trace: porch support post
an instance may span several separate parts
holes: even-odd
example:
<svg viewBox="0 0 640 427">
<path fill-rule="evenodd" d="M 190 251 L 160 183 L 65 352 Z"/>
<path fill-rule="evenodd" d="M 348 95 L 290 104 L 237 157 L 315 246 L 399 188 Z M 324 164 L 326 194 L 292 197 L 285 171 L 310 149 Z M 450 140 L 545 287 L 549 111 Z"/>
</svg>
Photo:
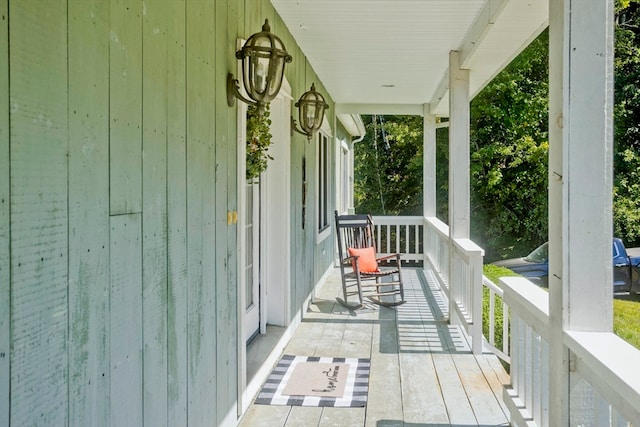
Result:
<svg viewBox="0 0 640 427">
<path fill-rule="evenodd" d="M 436 137 L 435 116 L 430 114 L 430 104 L 424 104 L 423 117 L 423 217 L 436 217 L 436 212 Z M 424 222 L 423 231 L 423 247 L 425 248 L 423 256 L 424 265 L 426 266 L 428 262 L 428 256 L 426 248 L 428 247 L 427 239 L 429 235 L 427 228 L 426 222 Z"/>
<path fill-rule="evenodd" d="M 452 279 L 456 276 L 453 271 L 453 239 L 470 238 L 470 180 L 469 176 L 470 158 L 469 140 L 470 126 L 469 71 L 460 69 L 459 52 L 451 51 L 449 57 L 449 96 L 450 114 L 449 137 L 449 190 L 448 194 L 449 208 L 449 232 L 450 240 L 449 275 L 449 297 L 450 321 L 457 323 L 455 305 L 460 296 L 461 284 Z"/>
<path fill-rule="evenodd" d="M 430 114 L 430 108 L 429 104 L 424 104 L 423 123 L 423 215 L 426 217 L 436 217 L 436 137 L 435 116 Z"/>
<path fill-rule="evenodd" d="M 549 425 L 569 425 L 570 353 L 564 345 L 563 332 L 569 330 L 608 332 L 612 330 L 612 181 L 613 41 L 613 1 L 551 0 L 549 6 L 550 31 L 549 36 L 549 86 L 550 100 L 549 123 L 549 277 L 551 337 L 549 345 L 550 356 Z"/>
</svg>

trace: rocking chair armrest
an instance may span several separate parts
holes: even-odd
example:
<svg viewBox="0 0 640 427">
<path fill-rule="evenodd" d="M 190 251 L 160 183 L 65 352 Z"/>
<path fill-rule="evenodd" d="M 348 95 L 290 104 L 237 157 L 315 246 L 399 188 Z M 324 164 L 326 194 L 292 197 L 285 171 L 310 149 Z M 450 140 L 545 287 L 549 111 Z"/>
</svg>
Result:
<svg viewBox="0 0 640 427">
<path fill-rule="evenodd" d="M 385 256 L 376 258 L 377 261 L 383 261 L 389 259 L 396 258 L 399 262 L 400 260 L 400 254 L 396 253 L 397 254 L 392 254 Z"/>
<path fill-rule="evenodd" d="M 348 256 L 344 258 L 341 259 L 340 263 L 341 267 L 344 266 L 354 266 L 359 267 L 358 258 L 361 256 L 357 255 L 353 255 L 355 256 Z"/>
</svg>

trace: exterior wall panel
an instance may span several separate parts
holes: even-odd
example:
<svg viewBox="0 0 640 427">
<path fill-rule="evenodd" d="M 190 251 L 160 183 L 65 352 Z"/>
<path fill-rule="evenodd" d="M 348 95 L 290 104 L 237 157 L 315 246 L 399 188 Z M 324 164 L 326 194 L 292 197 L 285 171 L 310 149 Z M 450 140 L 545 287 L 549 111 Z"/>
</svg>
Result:
<svg viewBox="0 0 640 427">
<path fill-rule="evenodd" d="M 142 343 L 143 331 L 142 288 L 142 221 L 141 214 L 111 216 L 110 271 L 110 391 L 109 399 L 110 411 L 110 426 L 115 427 L 126 425 L 143 425 L 143 348 Z"/>
<path fill-rule="evenodd" d="M 99 0 L 87 1 L 69 1 L 69 171 L 69 324 L 69 425 L 105 426 L 109 424 L 109 408 L 105 403 L 109 396 L 109 346 L 109 294 L 110 237 L 109 220 L 109 110 L 108 106 L 109 94 L 109 30 L 108 26 L 109 4 Z"/>
<path fill-rule="evenodd" d="M 9 128 L 9 69 L 8 16 L 8 0 L 0 0 L 0 301 L 10 301 L 10 190 L 10 166 L 9 145 L 10 141 Z M 10 402 L 9 398 L 10 378 L 10 303 L 0 304 L 0 426 L 8 426 Z"/>
<path fill-rule="evenodd" d="M 67 287 L 68 278 L 67 119 L 67 18 L 66 1 L 32 1 L 10 3 L 10 60 L 11 144 L 10 151 L 11 167 L 11 244 L 11 394 L 10 417 L 13 425 L 66 425 L 68 415 L 68 310 Z"/>
<path fill-rule="evenodd" d="M 142 235 L 143 297 L 142 302 L 143 324 L 143 387 L 144 421 L 145 425 L 167 426 L 168 385 L 167 380 L 167 216 L 167 114 L 168 85 L 167 59 L 167 33 L 169 0 L 146 0 L 142 23 L 143 55 L 142 102 Z"/>
<path fill-rule="evenodd" d="M 238 209 L 237 109 L 226 106 L 226 74 L 237 70 L 236 39 L 258 32 L 267 17 L 274 33 L 282 37 L 295 60 L 285 71 L 296 100 L 317 78 L 269 1 L 108 0 L 26 1 L 0 2 L 0 76 L 0 426 L 11 425 L 199 425 L 234 423 L 241 368 L 238 353 L 238 269 L 237 225 L 226 219 Z M 315 147 L 297 134 L 291 144 L 291 222 L 292 283 L 290 313 L 296 313 L 312 288 L 315 266 L 325 264 L 315 241 Z M 306 219 L 302 228 L 302 157 L 306 158 L 307 196 Z"/>
<path fill-rule="evenodd" d="M 230 153 L 236 152 L 230 148 L 235 146 L 236 136 L 235 108 L 228 108 L 225 96 L 216 96 L 215 109 L 216 126 L 215 131 L 215 156 L 216 160 L 215 177 L 215 225 L 216 243 L 215 262 L 216 270 L 215 275 L 216 291 L 215 295 L 216 351 L 217 422 L 219 426 L 229 412 L 235 413 L 234 406 L 237 395 L 237 350 L 238 346 L 236 321 L 237 317 L 237 287 L 231 286 L 230 273 L 237 270 L 232 251 L 236 241 L 236 225 L 227 223 L 228 213 L 232 213 L 237 194 L 231 189 L 235 187 L 236 175 L 236 163 L 235 156 L 230 160 Z M 217 0 L 215 4 L 215 52 L 227 52 L 228 55 L 215 55 L 215 86 L 216 94 L 220 94 L 226 86 L 227 72 L 236 62 L 230 63 L 229 58 L 231 51 L 235 52 L 235 37 L 229 35 L 237 34 L 237 18 L 229 14 L 229 6 L 233 1 Z"/>
<path fill-rule="evenodd" d="M 142 46 L 142 20 L 143 6 L 142 1 L 110 0 L 110 40 L 109 77 L 110 97 L 109 102 L 110 112 L 110 204 L 112 215 L 142 212 L 142 179 L 141 175 L 142 159 Z"/>
<path fill-rule="evenodd" d="M 167 244 L 168 266 L 167 325 L 167 338 L 168 426 L 187 426 L 187 293 L 188 289 L 187 274 L 187 219 L 186 202 L 187 198 L 186 157 L 186 59 L 185 51 L 186 37 L 186 5 L 185 0 L 168 1 L 167 13 L 169 17 L 167 35 L 167 81 L 168 85 L 167 100 Z"/>
<path fill-rule="evenodd" d="M 217 399 L 215 392 L 216 355 L 215 292 L 215 177 L 214 173 L 215 103 L 214 78 L 215 6 L 212 0 L 195 3 L 187 2 L 187 43 L 186 47 L 187 61 L 187 188 L 188 296 L 188 341 L 187 345 L 188 367 L 188 394 L 189 398 L 188 415 L 189 423 L 193 425 L 204 425 L 216 419 Z"/>
</svg>

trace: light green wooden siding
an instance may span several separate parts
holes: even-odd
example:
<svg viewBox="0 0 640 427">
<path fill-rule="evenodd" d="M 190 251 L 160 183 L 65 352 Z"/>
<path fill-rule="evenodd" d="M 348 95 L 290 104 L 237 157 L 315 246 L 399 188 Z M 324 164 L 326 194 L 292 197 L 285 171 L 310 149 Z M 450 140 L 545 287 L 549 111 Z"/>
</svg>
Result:
<svg viewBox="0 0 640 427">
<path fill-rule="evenodd" d="M 115 427 L 126 425 L 143 425 L 143 347 L 142 343 L 143 333 L 142 286 L 142 240 L 140 236 L 142 229 L 141 213 L 132 214 L 111 216 L 110 271 L 110 393 L 109 397 L 110 411 L 110 426 Z"/>
<path fill-rule="evenodd" d="M 167 324 L 167 338 L 168 426 L 188 426 L 187 418 L 187 255 L 186 164 L 186 59 L 185 55 L 186 33 L 185 0 L 170 0 L 167 6 L 168 21 L 167 40 L 167 166 L 167 245 L 168 267 Z"/>
<path fill-rule="evenodd" d="M 142 118 L 142 221 L 143 250 L 142 254 L 143 278 L 143 376 L 144 380 L 143 399 L 144 406 L 143 417 L 145 425 L 167 426 L 168 385 L 167 380 L 167 197 L 167 99 L 168 95 L 167 72 L 167 38 L 168 16 L 166 11 L 170 0 L 145 0 L 142 30 L 143 41 Z"/>
<path fill-rule="evenodd" d="M 216 379 L 215 266 L 216 237 L 215 232 L 215 146 L 215 76 L 214 72 L 215 52 L 215 3 L 211 0 L 196 2 L 187 2 L 187 89 L 187 203 L 188 281 L 189 285 L 188 304 L 188 371 L 189 423 L 195 425 L 204 425 L 216 419 L 217 399 L 214 392 Z"/>
<path fill-rule="evenodd" d="M 109 203 L 109 166 L 108 162 L 109 142 L 109 70 L 108 63 L 109 51 L 108 4 L 100 0 L 76 0 L 68 2 L 69 48 L 69 176 L 69 293 L 69 425 L 104 426 L 108 424 L 108 408 L 104 403 L 109 397 L 109 351 L 109 262 L 110 258 Z"/>
<path fill-rule="evenodd" d="M 67 52 L 66 1 L 10 2 L 10 45 L 11 159 L 11 315 L 11 421 L 13 425 L 66 425 L 68 413 L 67 385 L 68 373 L 67 235 Z"/>
<path fill-rule="evenodd" d="M 237 70 L 236 38 L 249 38 L 268 19 L 295 59 L 285 70 L 295 100 L 318 79 L 268 0 L 26 0 L 11 2 L 0 0 L 0 424 L 92 426 L 144 425 L 149 426 L 215 425 L 234 418 L 239 379 L 238 344 L 237 224 L 227 223 L 227 214 L 237 210 L 237 109 L 226 105 L 226 74 Z M 295 313 L 311 290 L 316 272 L 324 262 L 315 241 L 315 146 L 296 133 L 291 143 L 291 313 Z M 307 220 L 302 230 L 301 161 L 307 159 Z"/>
<path fill-rule="evenodd" d="M 141 0 L 134 1 L 124 0 L 110 0 L 110 55 L 109 59 L 110 117 L 110 210 L 112 215 L 142 212 L 142 193 L 141 172 L 142 165 L 142 59 L 142 21 L 143 5 Z"/>
<path fill-rule="evenodd" d="M 0 426 L 9 426 L 9 413 L 10 403 L 9 399 L 10 381 L 10 303 L 10 271 L 10 256 L 9 252 L 10 244 L 10 199 L 9 148 L 9 73 L 8 40 L 8 0 L 0 0 Z"/>
<path fill-rule="evenodd" d="M 232 252 L 236 244 L 235 226 L 227 225 L 227 213 L 235 209 L 236 192 L 228 190 L 236 186 L 236 155 L 235 144 L 236 136 L 235 109 L 228 108 L 225 94 L 227 71 L 236 63 L 228 56 L 234 51 L 237 29 L 237 17 L 230 12 L 230 5 L 235 0 L 216 0 L 215 5 L 216 20 L 215 25 L 215 52 L 225 52 L 226 55 L 215 55 L 215 116 L 216 120 L 215 137 L 215 154 L 216 158 L 215 179 L 216 208 L 215 215 L 215 231 L 217 239 L 215 258 L 216 273 L 215 284 L 232 283 L 235 279 L 235 258 Z M 216 286 L 216 350 L 217 424 L 221 423 L 226 415 L 233 409 L 237 394 L 237 300 L 238 296 L 237 287 L 225 286 Z"/>
</svg>

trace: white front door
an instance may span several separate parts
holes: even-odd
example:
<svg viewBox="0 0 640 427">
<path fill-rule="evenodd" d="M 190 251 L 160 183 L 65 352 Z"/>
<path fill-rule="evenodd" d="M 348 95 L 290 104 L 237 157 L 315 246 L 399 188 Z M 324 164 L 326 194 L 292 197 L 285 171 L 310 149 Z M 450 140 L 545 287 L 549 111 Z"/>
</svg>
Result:
<svg viewBox="0 0 640 427">
<path fill-rule="evenodd" d="M 260 187 L 258 183 L 246 183 L 246 189 L 245 224 L 243 224 L 246 239 L 245 246 L 244 274 L 245 280 L 245 341 L 247 341 L 259 331 L 260 323 L 260 295 L 259 291 L 260 273 Z"/>
<path fill-rule="evenodd" d="M 244 302 L 245 315 L 244 324 L 244 337 L 246 342 L 258 333 L 266 333 L 266 323 L 284 327 L 289 323 L 287 314 L 290 266 L 290 135 L 288 126 L 290 112 L 289 99 L 279 97 L 270 104 L 272 143 L 268 152 L 274 159 L 269 161 L 269 166 L 253 184 L 245 181 L 243 222 L 244 248 L 243 254 Z"/>
</svg>

